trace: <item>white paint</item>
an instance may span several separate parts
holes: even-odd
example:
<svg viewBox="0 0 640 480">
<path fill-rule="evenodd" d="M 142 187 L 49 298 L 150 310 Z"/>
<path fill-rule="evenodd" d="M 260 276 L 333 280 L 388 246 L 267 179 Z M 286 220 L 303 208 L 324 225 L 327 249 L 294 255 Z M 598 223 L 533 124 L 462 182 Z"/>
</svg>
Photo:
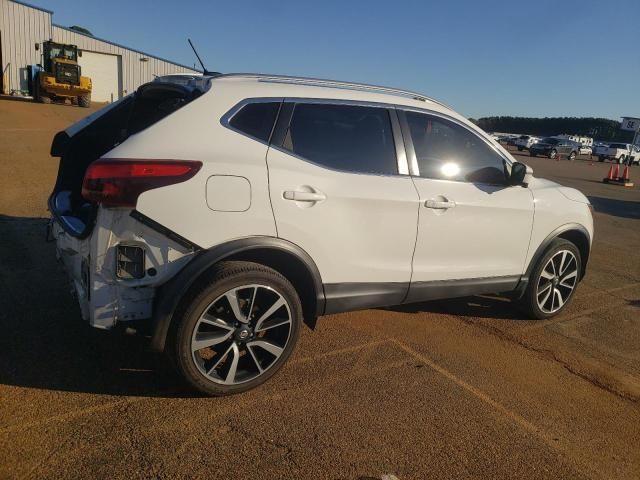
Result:
<svg viewBox="0 0 640 480">
<path fill-rule="evenodd" d="M 420 195 L 420 214 L 417 240 L 413 266 L 413 281 L 429 281 L 480 278 L 500 276 L 519 275 L 524 271 L 524 261 L 527 251 L 533 218 L 533 198 L 530 190 L 519 186 L 508 187 L 500 186 L 479 186 L 470 183 L 422 178 L 413 178 Z M 424 204 L 429 200 L 454 202 L 456 207 L 445 209 L 427 208 Z"/>
<path fill-rule="evenodd" d="M 249 209 L 251 205 L 251 185 L 247 178 L 238 176 L 222 175 L 213 175 L 207 180 L 206 189 L 206 193 L 207 205 L 211 210 L 225 212 L 243 212 Z"/>
<path fill-rule="evenodd" d="M 319 269 L 324 283 L 359 282 L 409 282 L 411 277 L 411 259 L 415 242 L 418 197 L 410 178 L 405 176 L 386 176 L 355 174 L 330 170 L 310 163 L 275 149 L 270 149 L 268 154 L 269 176 L 272 203 L 279 236 L 298 245 L 312 257 Z M 315 192 L 327 198 L 319 201 L 298 201 L 285 198 L 284 192 Z"/>
</svg>

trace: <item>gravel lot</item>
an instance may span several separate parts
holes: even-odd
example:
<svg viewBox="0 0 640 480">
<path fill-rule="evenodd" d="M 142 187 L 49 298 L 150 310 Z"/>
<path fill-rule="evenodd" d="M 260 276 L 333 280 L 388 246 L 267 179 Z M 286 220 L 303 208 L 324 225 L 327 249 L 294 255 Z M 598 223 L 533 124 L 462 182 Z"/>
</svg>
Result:
<svg viewBox="0 0 640 480">
<path fill-rule="evenodd" d="M 89 112 L 76 107 L 0 101 L 0 426 L 0 478 L 245 478 L 380 479 L 389 474 L 401 479 L 446 478 L 640 478 L 640 212 L 640 167 L 631 168 L 637 184 L 632 190 L 600 183 L 609 166 L 583 159 L 572 162 L 523 157 L 536 174 L 582 190 L 594 203 L 596 236 L 587 275 L 566 313 L 549 321 L 528 321 L 503 298 L 478 297 L 323 317 L 314 332 L 305 330 L 293 359 L 266 386 L 239 396 L 220 399 L 200 398 L 179 385 L 159 355 L 148 352 L 141 338 L 92 330 L 83 324 L 61 268 L 56 264 L 53 245 L 44 242 L 46 198 L 55 180 L 58 162 L 47 155 L 53 133 Z"/>
</svg>

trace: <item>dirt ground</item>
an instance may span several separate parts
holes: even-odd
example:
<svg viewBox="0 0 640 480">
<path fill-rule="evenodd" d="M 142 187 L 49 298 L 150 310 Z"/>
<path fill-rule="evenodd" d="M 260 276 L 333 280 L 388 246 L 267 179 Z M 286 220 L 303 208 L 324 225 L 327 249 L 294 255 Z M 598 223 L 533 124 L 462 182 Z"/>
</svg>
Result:
<svg viewBox="0 0 640 480">
<path fill-rule="evenodd" d="M 595 240 L 587 275 L 569 308 L 561 316 L 547 321 L 527 321 L 506 299 L 479 297 L 322 317 L 315 331 L 305 330 L 295 354 L 282 371 L 263 387 L 233 398 L 201 398 L 182 387 L 164 365 L 161 355 L 148 353 L 144 339 L 93 330 L 83 324 L 61 268 L 56 264 L 53 245 L 44 242 L 46 198 L 55 180 L 57 161 L 47 155 L 53 133 L 89 112 L 76 107 L 0 101 L 0 478 L 145 478 L 380 479 L 389 474 L 399 479 L 530 478 L 639 479 L 640 467 L 640 188 L 626 189 L 600 183 L 609 166 L 583 159 L 572 162 L 523 157 L 536 174 L 582 190 L 595 206 Z M 640 183 L 640 168 L 632 167 L 632 176 Z"/>
</svg>

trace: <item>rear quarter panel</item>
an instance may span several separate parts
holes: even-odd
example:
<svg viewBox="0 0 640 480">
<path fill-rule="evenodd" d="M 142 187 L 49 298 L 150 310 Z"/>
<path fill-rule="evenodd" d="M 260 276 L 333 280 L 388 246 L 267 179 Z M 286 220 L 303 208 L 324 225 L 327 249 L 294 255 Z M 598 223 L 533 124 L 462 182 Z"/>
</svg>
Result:
<svg viewBox="0 0 640 480">
<path fill-rule="evenodd" d="M 269 199 L 266 159 L 267 148 L 264 144 L 235 132 L 221 125 L 220 118 L 244 97 L 240 91 L 228 91 L 224 85 L 217 85 L 201 97 L 145 130 L 131 137 L 125 142 L 108 153 L 103 158 L 160 159 L 194 160 L 202 162 L 202 168 L 193 178 L 185 182 L 144 192 L 138 199 L 136 209 L 145 215 L 203 248 L 207 248 L 233 239 L 255 235 L 276 236 L 276 229 Z M 249 206 L 244 212 L 215 211 L 207 205 L 207 181 L 211 176 L 245 177 L 251 188 L 237 192 Z"/>
</svg>

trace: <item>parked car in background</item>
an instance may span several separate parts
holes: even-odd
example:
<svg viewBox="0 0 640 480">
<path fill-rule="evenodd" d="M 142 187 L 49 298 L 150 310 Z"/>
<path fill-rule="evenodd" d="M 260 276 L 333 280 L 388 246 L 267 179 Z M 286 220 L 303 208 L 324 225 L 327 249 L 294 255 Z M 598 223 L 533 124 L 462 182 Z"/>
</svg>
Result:
<svg viewBox="0 0 640 480">
<path fill-rule="evenodd" d="M 517 138 L 515 142 L 515 146 L 516 146 L 519 152 L 520 151 L 527 149 L 528 151 L 529 147 L 540 140 L 538 137 L 526 135 L 522 135 Z"/>
<path fill-rule="evenodd" d="M 560 155 L 566 156 L 570 160 L 574 160 L 578 154 L 579 150 L 579 145 L 573 141 L 551 137 L 547 137 L 532 145 L 529 149 L 530 156 L 534 157 L 538 155 L 546 156 L 551 159 L 553 159 Z"/>
<path fill-rule="evenodd" d="M 598 157 L 600 161 L 604 161 L 606 157 L 609 147 L 609 143 L 598 142 L 596 143 L 595 143 L 592 149 L 592 155 L 593 155 Z"/>
<path fill-rule="evenodd" d="M 589 147 L 593 146 L 593 138 L 591 137 L 577 135 L 563 134 L 555 135 L 555 138 L 558 138 L 575 142 L 583 146 L 589 146 Z"/>
<path fill-rule="evenodd" d="M 579 148 L 579 152 L 577 152 L 581 155 L 592 155 L 592 147 L 590 146 L 584 145 L 580 145 Z"/>
<path fill-rule="evenodd" d="M 394 89 L 326 80 L 243 74 L 218 74 L 181 84 L 176 77 L 150 83 L 55 135 L 50 153 L 60 158 L 58 179 L 48 202 L 52 217 L 48 232 L 57 242 L 57 254 L 70 275 L 84 320 L 102 330 L 149 321 L 152 348 L 165 351 L 183 378 L 196 389 L 213 396 L 243 392 L 268 380 L 290 357 L 304 323 L 313 326 L 318 315 L 487 293 L 509 292 L 531 318 L 546 319 L 561 313 L 569 305 L 588 264 L 594 229 L 589 200 L 579 191 L 537 177 L 470 121 L 429 97 Z"/>
<path fill-rule="evenodd" d="M 603 161 L 606 159 L 614 161 L 621 164 L 625 162 L 629 157 L 633 157 L 633 153 L 635 153 L 635 149 L 631 144 L 621 143 L 611 143 L 606 151 L 599 156 L 599 161 Z"/>
</svg>

